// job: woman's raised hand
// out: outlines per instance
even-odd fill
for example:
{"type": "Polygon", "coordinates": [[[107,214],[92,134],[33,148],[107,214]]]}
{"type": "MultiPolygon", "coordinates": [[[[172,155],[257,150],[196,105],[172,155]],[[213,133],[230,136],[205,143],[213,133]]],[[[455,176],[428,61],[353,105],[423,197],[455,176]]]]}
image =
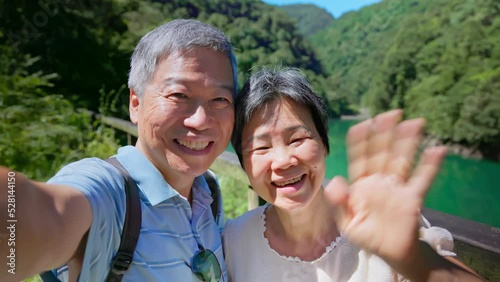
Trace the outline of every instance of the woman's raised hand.
{"type": "Polygon", "coordinates": [[[446,153],[445,147],[433,147],[425,149],[417,165],[417,154],[422,137],[425,120],[419,119],[401,121],[402,110],[393,110],[357,124],[350,129],[347,136],[349,184],[343,177],[336,177],[325,187],[325,193],[330,202],[336,207],[335,219],[340,230],[356,245],[379,256],[387,261],[402,263],[406,260],[410,261],[417,252],[420,211],[427,193],[446,153]]]}

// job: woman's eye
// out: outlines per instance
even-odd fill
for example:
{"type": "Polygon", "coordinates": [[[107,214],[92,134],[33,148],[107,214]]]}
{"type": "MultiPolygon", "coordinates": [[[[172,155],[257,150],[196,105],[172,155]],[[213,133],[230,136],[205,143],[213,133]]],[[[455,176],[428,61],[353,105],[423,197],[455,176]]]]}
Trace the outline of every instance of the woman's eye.
{"type": "Polygon", "coordinates": [[[265,152],[270,149],[270,146],[266,145],[258,145],[260,146],[255,146],[251,148],[251,152],[257,153],[261,153],[265,152]]]}
{"type": "Polygon", "coordinates": [[[290,144],[293,145],[297,146],[303,143],[306,138],[304,137],[302,138],[295,138],[291,140],[290,144]]]}

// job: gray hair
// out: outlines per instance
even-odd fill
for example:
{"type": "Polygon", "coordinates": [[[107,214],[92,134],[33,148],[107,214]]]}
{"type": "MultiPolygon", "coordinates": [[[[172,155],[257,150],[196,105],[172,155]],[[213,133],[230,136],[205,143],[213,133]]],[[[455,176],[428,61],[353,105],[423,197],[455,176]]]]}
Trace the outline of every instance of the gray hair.
{"type": "Polygon", "coordinates": [[[196,20],[188,19],[177,19],[164,24],[151,31],[141,38],[136,47],[131,58],[131,64],[128,82],[128,87],[135,90],[138,96],[142,96],[145,86],[152,78],[158,64],[162,58],[177,51],[182,50],[188,51],[196,47],[204,47],[216,52],[220,52],[226,54],[230,60],[232,66],[234,83],[234,91],[233,96],[236,97],[237,85],[237,72],[236,61],[231,44],[229,40],[222,31],[212,26],[196,20]]]}
{"type": "Polygon", "coordinates": [[[309,110],[316,128],[327,151],[329,154],[328,123],[326,104],[320,96],[315,93],[302,72],[296,68],[284,68],[280,70],[273,70],[265,68],[250,76],[240,91],[236,100],[235,117],[235,123],[231,143],[243,167],[242,156],[242,132],[245,125],[257,110],[270,102],[280,98],[288,98],[298,103],[306,106],[309,110]]]}

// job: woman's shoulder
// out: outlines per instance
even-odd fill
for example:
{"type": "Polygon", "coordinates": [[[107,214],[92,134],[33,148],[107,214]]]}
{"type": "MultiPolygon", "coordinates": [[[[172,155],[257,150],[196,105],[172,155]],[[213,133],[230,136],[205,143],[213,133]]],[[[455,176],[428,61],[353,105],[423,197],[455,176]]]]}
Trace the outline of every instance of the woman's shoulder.
{"type": "Polygon", "coordinates": [[[255,228],[255,226],[261,224],[265,209],[267,208],[267,204],[263,206],[260,206],[252,210],[248,211],[242,215],[234,219],[229,219],[226,223],[225,228],[225,232],[234,232],[239,230],[243,231],[245,229],[249,229],[251,230],[255,228]]]}

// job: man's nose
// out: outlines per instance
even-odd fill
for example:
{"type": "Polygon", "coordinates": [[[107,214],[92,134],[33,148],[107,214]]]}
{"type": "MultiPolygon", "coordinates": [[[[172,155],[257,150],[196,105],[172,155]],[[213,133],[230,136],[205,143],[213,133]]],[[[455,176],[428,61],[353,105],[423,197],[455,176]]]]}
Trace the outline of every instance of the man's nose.
{"type": "Polygon", "coordinates": [[[200,131],[206,129],[210,126],[211,117],[210,115],[205,108],[201,105],[197,105],[194,110],[190,115],[185,118],[184,123],[186,127],[188,127],[193,128],[200,131]]]}

